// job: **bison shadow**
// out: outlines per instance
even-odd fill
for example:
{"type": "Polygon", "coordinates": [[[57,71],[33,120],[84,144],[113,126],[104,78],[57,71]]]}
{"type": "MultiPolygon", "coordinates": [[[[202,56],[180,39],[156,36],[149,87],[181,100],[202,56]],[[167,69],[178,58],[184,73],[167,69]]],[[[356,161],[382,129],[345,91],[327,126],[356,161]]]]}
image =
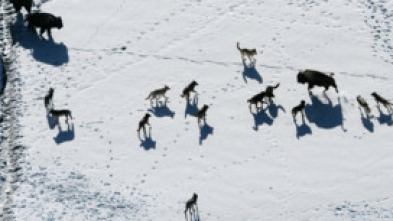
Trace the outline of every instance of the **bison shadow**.
{"type": "Polygon", "coordinates": [[[344,126],[344,122],[343,118],[341,102],[340,97],[338,97],[338,104],[334,105],[330,99],[325,94],[326,100],[327,98],[327,103],[323,103],[318,97],[309,92],[309,95],[311,100],[311,104],[305,104],[305,114],[309,122],[313,123],[320,128],[331,129],[341,125],[342,130],[345,131],[344,126]]]}
{"type": "Polygon", "coordinates": [[[381,116],[377,117],[377,119],[380,124],[385,124],[389,126],[392,126],[393,124],[393,114],[391,113],[385,114],[387,113],[382,112],[382,111],[378,105],[378,110],[380,115],[381,116]]]}
{"type": "Polygon", "coordinates": [[[54,138],[55,141],[58,145],[65,142],[74,140],[75,136],[74,124],[72,122],[71,124],[67,124],[67,130],[63,131],[59,123],[58,127],[59,131],[58,135],[54,138]]]}
{"type": "Polygon", "coordinates": [[[169,117],[174,118],[175,112],[169,109],[167,105],[167,101],[165,99],[165,102],[160,101],[156,104],[157,105],[147,110],[157,117],[169,117]]]}
{"type": "Polygon", "coordinates": [[[198,97],[196,96],[195,95],[191,102],[188,99],[187,102],[185,110],[185,117],[186,119],[188,114],[189,115],[194,116],[198,111],[198,97]]]}
{"type": "Polygon", "coordinates": [[[262,77],[256,69],[255,67],[255,63],[253,63],[247,64],[243,59],[243,64],[244,68],[243,73],[243,79],[247,84],[247,78],[252,79],[258,81],[261,85],[263,81],[262,77]]]}
{"type": "Polygon", "coordinates": [[[255,113],[251,111],[249,112],[253,115],[254,121],[254,125],[253,129],[256,131],[258,131],[260,125],[266,124],[270,126],[272,125],[274,120],[273,119],[272,117],[266,114],[266,109],[263,110],[260,110],[255,113]]]}
{"type": "Polygon", "coordinates": [[[139,133],[138,135],[141,142],[140,146],[144,148],[146,150],[155,149],[156,147],[156,141],[153,140],[151,136],[151,127],[149,127],[149,134],[147,135],[145,135],[145,139],[141,139],[139,133]]]}
{"type": "Polygon", "coordinates": [[[200,131],[199,144],[202,145],[203,141],[206,140],[209,135],[213,135],[214,128],[210,126],[210,125],[205,122],[204,124],[200,126],[200,131]]]}
{"type": "Polygon", "coordinates": [[[64,64],[69,61],[68,50],[66,46],[62,43],[55,43],[52,37],[50,37],[47,39],[39,36],[36,31],[30,31],[27,26],[24,25],[23,17],[20,13],[17,15],[17,19],[12,29],[13,42],[18,43],[21,47],[32,50],[31,54],[35,60],[44,63],[55,66],[59,66],[64,64]]]}

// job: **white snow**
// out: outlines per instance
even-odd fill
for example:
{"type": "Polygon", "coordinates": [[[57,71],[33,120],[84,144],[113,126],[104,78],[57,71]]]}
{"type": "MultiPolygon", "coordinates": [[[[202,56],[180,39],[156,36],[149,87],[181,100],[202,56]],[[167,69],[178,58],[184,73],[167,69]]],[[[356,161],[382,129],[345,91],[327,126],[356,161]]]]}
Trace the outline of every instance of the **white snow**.
{"type": "Polygon", "coordinates": [[[41,39],[24,27],[21,15],[17,21],[14,65],[21,81],[16,87],[20,93],[18,109],[23,115],[18,116],[23,155],[16,165],[22,168],[10,200],[1,206],[11,211],[5,218],[22,220],[184,220],[184,205],[194,192],[198,193],[199,220],[286,220],[391,220],[393,216],[393,192],[391,188],[393,163],[392,115],[382,107],[380,112],[370,94],[375,91],[392,101],[393,63],[391,17],[393,12],[389,1],[269,0],[260,1],[250,0],[129,1],[125,0],[102,1],[36,0],[36,9],[62,17],[64,28],[52,30],[53,40],[41,39]],[[335,73],[339,94],[331,88],[324,95],[323,88],[314,88],[310,96],[306,86],[296,82],[298,70],[313,69],[335,73]],[[276,83],[280,83],[273,105],[257,115],[251,114],[246,101],[255,94],[276,83]],[[47,117],[43,99],[50,87],[54,88],[55,109],[70,109],[74,118],[68,126],[60,117],[60,127],[53,124],[53,118],[47,117]],[[167,106],[154,110],[145,98],[151,91],[169,85],[167,106]],[[136,131],[139,121],[147,112],[151,113],[151,140],[141,142],[136,131]],[[199,94],[197,104],[188,106],[180,96],[183,88],[193,80],[200,84],[195,88],[199,94]],[[239,40],[241,48],[257,48],[255,68],[243,66],[236,44],[239,40]],[[356,100],[356,95],[362,95],[371,106],[373,117],[369,120],[362,118],[356,100]],[[290,110],[302,100],[306,101],[306,116],[304,125],[299,115],[294,123],[290,110]],[[188,113],[208,104],[206,125],[198,128],[197,119],[188,113]]]}

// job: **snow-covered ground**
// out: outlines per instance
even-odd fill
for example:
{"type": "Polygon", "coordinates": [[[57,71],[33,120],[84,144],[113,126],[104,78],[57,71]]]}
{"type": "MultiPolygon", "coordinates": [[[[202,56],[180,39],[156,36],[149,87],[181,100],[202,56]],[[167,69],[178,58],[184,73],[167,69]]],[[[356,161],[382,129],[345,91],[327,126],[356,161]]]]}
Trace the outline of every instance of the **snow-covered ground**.
{"type": "Polygon", "coordinates": [[[2,208],[8,208],[2,218],[14,220],[184,220],[184,205],[194,192],[198,193],[199,220],[273,220],[393,220],[392,159],[393,155],[392,116],[383,107],[379,110],[370,94],[374,91],[393,101],[391,86],[393,82],[392,2],[380,0],[350,0],[340,1],[318,0],[202,0],[157,0],[134,1],[124,0],[102,1],[36,0],[36,9],[63,17],[64,28],[52,30],[53,39],[40,38],[24,27],[22,15],[18,15],[14,29],[15,74],[20,78],[13,88],[17,93],[17,124],[21,155],[15,160],[9,160],[15,148],[6,143],[9,151],[2,155],[8,163],[2,167],[2,208]],[[301,69],[314,69],[335,73],[339,94],[331,89],[324,94],[322,88],[314,88],[309,95],[306,85],[298,84],[295,77],[301,69]],[[274,103],[258,114],[250,113],[246,99],[276,83],[281,83],[275,94],[274,103]],[[60,117],[60,125],[55,125],[52,117],[46,114],[43,98],[51,86],[54,90],[55,109],[70,109],[74,118],[68,125],[60,117]],[[146,99],[149,92],[165,85],[170,87],[167,104],[155,109],[146,99]],[[151,113],[151,138],[140,141],[136,131],[139,121],[147,112],[151,113]],[[241,47],[258,49],[255,67],[241,63],[240,54],[236,47],[238,40],[241,47]],[[193,80],[197,81],[198,99],[188,104],[180,95],[184,87],[193,80]],[[370,104],[373,116],[370,120],[362,116],[356,101],[356,95],[362,95],[370,104]],[[192,113],[205,104],[209,105],[206,123],[200,127],[192,113]],[[306,102],[304,124],[299,116],[293,121],[291,110],[303,98],[306,102]]]}

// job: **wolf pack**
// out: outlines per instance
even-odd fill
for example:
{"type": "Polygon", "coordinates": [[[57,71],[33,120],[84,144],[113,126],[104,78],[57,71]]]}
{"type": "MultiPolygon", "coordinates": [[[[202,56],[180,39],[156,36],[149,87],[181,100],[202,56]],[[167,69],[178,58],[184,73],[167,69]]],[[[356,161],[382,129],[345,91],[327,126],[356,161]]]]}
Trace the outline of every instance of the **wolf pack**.
{"type": "MultiPolygon", "coordinates": [[[[46,31],[49,38],[51,38],[51,29],[56,28],[61,29],[63,26],[62,18],[49,13],[39,12],[32,13],[33,0],[9,0],[13,5],[16,12],[20,12],[24,8],[28,13],[25,17],[25,22],[30,30],[35,32],[36,28],[40,29],[39,34],[41,38],[46,31]]],[[[298,71],[297,78],[297,82],[301,84],[308,84],[309,91],[316,86],[325,88],[324,93],[332,86],[338,94],[338,88],[334,77],[334,73],[328,73],[309,69],[298,71]]],[[[256,112],[264,111],[262,106],[271,104],[275,96],[273,92],[279,88],[280,82],[273,85],[268,85],[265,90],[257,93],[246,101],[249,105],[250,113],[254,108],[256,112]]],[[[56,118],[57,124],[60,117],[64,117],[67,124],[69,119],[73,119],[70,109],[54,109],[54,102],[53,98],[55,90],[50,88],[44,98],[44,105],[48,114],[56,118]]],[[[164,85],[164,87],[151,91],[146,98],[150,103],[151,106],[158,105],[164,100],[165,104],[169,98],[165,95],[171,87],[164,85]]],[[[257,50],[254,48],[250,49],[246,48],[241,48],[238,41],[236,47],[240,53],[243,63],[248,59],[251,64],[255,64],[256,60],[257,50]]],[[[180,97],[185,99],[188,102],[198,96],[196,89],[198,82],[193,80],[181,92],[180,97]]],[[[198,196],[195,192],[192,197],[186,203],[184,212],[187,219],[187,211],[191,216],[199,214],[197,204],[198,196]]],[[[371,93],[378,107],[382,105],[386,108],[389,113],[392,111],[393,103],[376,92],[371,93]]],[[[198,125],[206,124],[206,118],[209,107],[206,103],[199,110],[192,114],[197,120],[198,125]]],[[[152,127],[149,122],[151,114],[147,112],[140,121],[137,130],[139,138],[141,129],[142,130],[146,140],[147,136],[146,126],[152,127]]],[[[292,108],[291,113],[295,122],[298,114],[300,113],[304,122],[305,115],[304,111],[306,103],[305,100],[300,100],[299,104],[292,108]]],[[[370,106],[362,96],[358,95],[356,99],[360,107],[368,118],[372,116],[370,106]]]]}
{"type": "MultiPolygon", "coordinates": [[[[338,88],[334,77],[334,73],[327,73],[315,70],[307,69],[298,72],[297,77],[297,82],[301,84],[308,84],[308,92],[316,86],[325,88],[324,93],[332,86],[338,94],[338,88]]],[[[256,94],[247,100],[251,112],[254,105],[256,113],[263,111],[263,106],[264,104],[268,105],[272,103],[274,96],[275,98],[274,91],[280,86],[280,82],[275,85],[268,85],[266,89],[256,94]]],[[[237,42],[236,47],[240,53],[243,63],[248,58],[249,62],[253,65],[256,61],[257,50],[254,48],[250,49],[246,48],[241,48],[239,42],[237,42]]],[[[151,91],[146,100],[150,100],[151,106],[154,99],[158,105],[159,98],[164,97],[165,101],[169,99],[165,94],[170,88],[166,85],[162,88],[151,91]]],[[[387,110],[390,113],[393,107],[393,103],[380,95],[376,92],[372,92],[371,95],[379,107],[381,103],[387,110]]],[[[290,111],[295,122],[296,120],[296,116],[300,113],[304,123],[305,115],[304,111],[306,104],[305,100],[301,100],[299,104],[293,107],[290,111]]],[[[185,87],[181,95],[181,97],[189,101],[190,93],[193,92],[197,97],[198,93],[194,90],[198,84],[194,79],[189,85],[185,87]]],[[[360,107],[368,118],[370,118],[371,109],[365,99],[359,94],[356,99],[360,107]]],[[[140,131],[142,128],[146,139],[146,125],[150,125],[148,120],[151,115],[147,112],[139,123],[138,132],[138,137],[140,137],[140,131]]],[[[206,103],[198,112],[194,114],[198,121],[199,126],[202,120],[206,123],[206,113],[209,107],[206,103]]]]}

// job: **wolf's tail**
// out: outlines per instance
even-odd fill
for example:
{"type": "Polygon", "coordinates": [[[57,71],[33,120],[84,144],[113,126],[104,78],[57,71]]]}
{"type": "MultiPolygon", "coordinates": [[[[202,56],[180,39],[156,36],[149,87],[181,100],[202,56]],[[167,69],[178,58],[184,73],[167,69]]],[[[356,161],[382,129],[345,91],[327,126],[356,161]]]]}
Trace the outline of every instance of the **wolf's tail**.
{"type": "Polygon", "coordinates": [[[237,46],[236,44],[238,50],[240,51],[241,50],[240,45],[240,44],[241,43],[237,42],[237,46]]]}
{"type": "Polygon", "coordinates": [[[275,89],[279,87],[280,85],[280,83],[277,83],[276,86],[273,87],[273,89],[275,89]]]}

